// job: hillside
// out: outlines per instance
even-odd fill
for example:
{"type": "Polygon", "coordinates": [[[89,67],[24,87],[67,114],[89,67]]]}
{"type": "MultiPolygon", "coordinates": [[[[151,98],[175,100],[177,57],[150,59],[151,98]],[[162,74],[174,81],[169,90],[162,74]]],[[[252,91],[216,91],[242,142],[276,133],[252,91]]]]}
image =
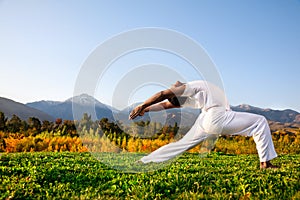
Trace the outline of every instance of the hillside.
{"type": "Polygon", "coordinates": [[[11,118],[13,114],[17,115],[20,119],[25,120],[26,120],[30,117],[34,117],[38,118],[42,121],[44,120],[53,121],[54,119],[55,118],[42,111],[38,109],[33,108],[6,98],[0,97],[0,111],[4,113],[8,118],[11,118]]]}

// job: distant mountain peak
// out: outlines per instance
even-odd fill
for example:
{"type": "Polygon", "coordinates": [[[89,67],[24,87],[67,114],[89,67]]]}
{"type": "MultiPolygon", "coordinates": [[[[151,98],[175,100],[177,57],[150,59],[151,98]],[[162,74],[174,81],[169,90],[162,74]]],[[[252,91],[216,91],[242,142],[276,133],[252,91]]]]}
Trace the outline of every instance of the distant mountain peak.
{"type": "Polygon", "coordinates": [[[250,110],[252,106],[251,106],[247,104],[242,104],[238,106],[240,107],[238,108],[247,109],[245,110],[250,110]]]}
{"type": "Polygon", "coordinates": [[[86,105],[93,105],[97,103],[101,103],[99,102],[92,96],[85,93],[82,94],[77,96],[74,96],[66,100],[66,102],[70,102],[75,103],[86,105]]]}
{"type": "Polygon", "coordinates": [[[82,113],[87,113],[91,115],[93,119],[100,119],[104,117],[111,119],[112,119],[112,112],[116,112],[117,110],[109,106],[102,103],[92,96],[84,93],[76,96],[74,96],[62,102],[55,104],[45,101],[34,102],[27,105],[31,107],[38,109],[47,113],[51,115],[55,118],[61,118],[66,119],[73,120],[76,115],[76,119],[80,119],[80,117],[84,114],[82,113]]]}

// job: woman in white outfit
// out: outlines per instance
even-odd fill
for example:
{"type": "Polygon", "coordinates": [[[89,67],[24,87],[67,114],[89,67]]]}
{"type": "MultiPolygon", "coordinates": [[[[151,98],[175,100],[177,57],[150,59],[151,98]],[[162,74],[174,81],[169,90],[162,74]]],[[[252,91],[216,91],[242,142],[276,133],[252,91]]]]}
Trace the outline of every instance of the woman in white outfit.
{"type": "Polygon", "coordinates": [[[182,153],[187,150],[192,148],[209,137],[220,135],[234,135],[253,136],[260,160],[260,168],[277,168],[277,166],[272,165],[270,161],[277,156],[274,147],[269,127],[267,121],[263,116],[249,113],[239,112],[235,112],[231,110],[223,90],[208,82],[199,80],[186,83],[185,84],[178,81],[169,89],[158,92],[147,100],[142,104],[133,109],[129,116],[129,119],[133,119],[138,116],[142,116],[145,112],[154,111],[165,109],[184,107],[189,107],[198,108],[202,110],[201,114],[197,118],[193,126],[184,137],[176,142],[170,143],[158,149],[141,159],[142,163],[157,162],[162,162],[170,159],[182,153]]]}

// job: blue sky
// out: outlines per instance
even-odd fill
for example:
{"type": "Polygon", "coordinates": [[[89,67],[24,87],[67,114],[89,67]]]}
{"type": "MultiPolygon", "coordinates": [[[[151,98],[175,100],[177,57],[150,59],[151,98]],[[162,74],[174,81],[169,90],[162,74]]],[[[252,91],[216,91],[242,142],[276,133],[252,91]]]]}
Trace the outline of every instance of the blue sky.
{"type": "MultiPolygon", "coordinates": [[[[0,96],[24,103],[41,100],[65,100],[73,95],[75,82],[82,65],[92,51],[99,45],[116,34],[133,29],[145,27],[159,27],[174,30],[184,34],[193,39],[205,49],[214,62],[222,77],[224,86],[229,100],[232,105],[247,104],[264,108],[283,109],[289,108],[300,111],[299,75],[300,71],[300,1],[294,0],[237,1],[232,0],[222,1],[209,0],[205,1],[149,1],[135,0],[119,1],[39,0],[0,0],[0,96]]],[[[152,87],[138,93],[134,99],[138,101],[145,98],[161,87],[152,87]]],[[[109,90],[96,91],[97,98],[105,103],[109,103],[110,95],[109,90]]],[[[175,63],[176,58],[168,56],[160,55],[165,60],[171,59],[169,65],[180,70],[179,61],[175,63]]],[[[143,52],[146,57],[145,62],[150,62],[149,58],[156,56],[160,52],[143,52]]],[[[187,79],[194,79],[191,71],[183,70],[192,74],[187,79]]],[[[106,79],[113,79],[108,72],[106,79]]],[[[115,73],[119,70],[116,66],[115,73]]]]}

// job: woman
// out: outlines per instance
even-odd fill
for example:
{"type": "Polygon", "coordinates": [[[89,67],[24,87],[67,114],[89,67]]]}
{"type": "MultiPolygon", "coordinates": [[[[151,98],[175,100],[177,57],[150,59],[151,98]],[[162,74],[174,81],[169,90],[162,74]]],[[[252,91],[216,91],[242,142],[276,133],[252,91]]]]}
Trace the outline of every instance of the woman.
{"type": "Polygon", "coordinates": [[[199,80],[186,83],[185,84],[178,81],[170,88],[157,93],[148,99],[142,104],[134,108],[130,114],[128,119],[133,119],[138,116],[142,116],[145,112],[154,111],[165,109],[184,107],[191,107],[201,109],[201,113],[196,120],[193,126],[184,137],[176,142],[170,143],[156,150],[148,155],[143,157],[140,161],[144,163],[155,162],[162,162],[170,159],[182,153],[187,150],[192,148],[209,137],[216,135],[234,135],[253,136],[260,160],[260,168],[279,168],[271,164],[270,160],[274,159],[277,155],[275,151],[269,127],[267,121],[263,116],[249,113],[239,112],[235,112],[231,110],[228,102],[223,90],[212,84],[206,81],[199,80]]]}

